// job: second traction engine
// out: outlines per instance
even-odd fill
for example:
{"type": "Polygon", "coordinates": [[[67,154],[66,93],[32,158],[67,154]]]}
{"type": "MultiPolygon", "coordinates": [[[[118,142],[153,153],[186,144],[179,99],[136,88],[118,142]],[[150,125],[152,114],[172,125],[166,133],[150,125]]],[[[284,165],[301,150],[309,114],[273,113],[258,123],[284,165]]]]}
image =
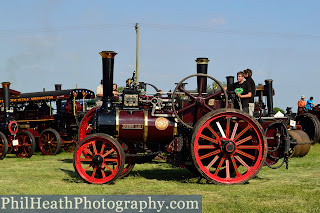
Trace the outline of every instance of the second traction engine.
{"type": "Polygon", "coordinates": [[[111,183],[118,178],[126,176],[133,168],[136,162],[143,162],[150,161],[161,152],[167,152],[167,162],[177,166],[184,167],[214,183],[225,184],[233,184],[244,183],[256,176],[266,162],[266,158],[271,159],[268,164],[275,164],[282,158],[287,159],[288,155],[287,150],[295,146],[287,135],[280,131],[280,140],[273,136],[279,126],[286,129],[285,125],[268,118],[255,119],[248,114],[233,108],[226,91],[219,81],[207,74],[208,58],[197,58],[197,74],[191,75],[181,80],[176,86],[172,93],[168,93],[166,97],[162,97],[161,91],[156,88],[156,95],[148,96],[141,91],[149,84],[135,81],[135,75],[126,81],[126,86],[119,98],[113,96],[113,76],[115,52],[111,51],[104,51],[99,54],[102,56],[103,90],[102,106],[91,109],[82,119],[79,129],[79,144],[74,153],[74,167],[79,176],[87,182],[96,184],[111,183]],[[261,126],[260,121],[268,120],[268,141],[265,133],[265,126],[261,126]],[[207,80],[213,81],[213,88],[207,87],[207,80]],[[193,83],[188,80],[196,79],[196,91],[193,83]],[[282,153],[279,147],[284,147],[285,153],[282,153]],[[274,146],[268,148],[269,141],[274,146]]]}

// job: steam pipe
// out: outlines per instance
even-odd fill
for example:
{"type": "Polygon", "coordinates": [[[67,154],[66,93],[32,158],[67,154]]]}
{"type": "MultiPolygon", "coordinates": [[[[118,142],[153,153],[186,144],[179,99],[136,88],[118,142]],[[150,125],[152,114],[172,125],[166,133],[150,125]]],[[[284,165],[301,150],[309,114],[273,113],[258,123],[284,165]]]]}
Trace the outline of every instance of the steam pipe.
{"type": "MultiPolygon", "coordinates": [[[[209,61],[208,58],[198,58],[196,59],[197,65],[197,74],[207,74],[208,64],[209,61]]],[[[201,79],[203,79],[202,92],[202,93],[206,93],[207,91],[207,78],[203,77],[197,77],[198,92],[199,94],[200,89],[200,87],[199,89],[201,79]]]]}
{"type": "Polygon", "coordinates": [[[103,89],[102,108],[109,110],[113,108],[112,104],[113,98],[113,80],[114,62],[114,58],[117,53],[113,51],[103,51],[99,53],[102,57],[103,86],[103,89]]]}
{"type": "Polygon", "coordinates": [[[272,79],[269,79],[265,80],[265,89],[264,89],[266,93],[267,100],[268,116],[273,116],[273,89],[272,84],[273,80],[272,79]]]}
{"type": "MultiPolygon", "coordinates": [[[[59,125],[62,125],[61,119],[62,115],[61,117],[62,103],[62,102],[59,98],[56,102],[57,109],[57,113],[58,121],[59,125]]],[[[62,84],[55,84],[55,91],[57,91],[61,90],[62,86],[62,84]]]]}

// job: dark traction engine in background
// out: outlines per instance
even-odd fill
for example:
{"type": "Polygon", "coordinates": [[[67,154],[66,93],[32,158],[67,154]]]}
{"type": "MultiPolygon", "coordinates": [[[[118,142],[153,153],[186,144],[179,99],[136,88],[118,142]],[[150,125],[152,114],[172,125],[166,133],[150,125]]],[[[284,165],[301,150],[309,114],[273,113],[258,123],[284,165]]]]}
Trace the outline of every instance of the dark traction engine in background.
{"type": "MultiPolygon", "coordinates": [[[[83,117],[79,129],[79,144],[74,153],[74,167],[79,176],[87,182],[97,184],[110,183],[120,177],[126,176],[132,169],[137,159],[151,159],[160,152],[170,153],[168,161],[177,166],[184,167],[195,173],[201,175],[211,182],[223,184],[234,184],[246,182],[257,174],[265,163],[268,150],[267,141],[264,130],[257,120],[249,115],[238,110],[230,108],[227,92],[223,88],[220,82],[207,74],[208,58],[197,58],[197,74],[189,76],[180,81],[173,92],[166,97],[159,95],[150,96],[142,95],[138,85],[132,80],[127,81],[127,85],[122,94],[120,103],[115,101],[112,93],[114,58],[117,53],[110,51],[101,51],[103,72],[103,106],[92,109],[83,117]],[[185,89],[185,82],[192,78],[197,78],[197,91],[192,91],[185,89]],[[207,79],[213,80],[218,87],[212,91],[207,91],[207,79]]],[[[279,155],[278,151],[272,155],[279,155]]]]}

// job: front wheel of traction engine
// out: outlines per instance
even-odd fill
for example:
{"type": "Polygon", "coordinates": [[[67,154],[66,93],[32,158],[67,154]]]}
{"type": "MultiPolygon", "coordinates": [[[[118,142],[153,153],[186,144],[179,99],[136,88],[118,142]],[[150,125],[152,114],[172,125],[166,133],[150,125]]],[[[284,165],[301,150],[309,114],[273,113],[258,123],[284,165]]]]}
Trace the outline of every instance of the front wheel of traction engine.
{"type": "Polygon", "coordinates": [[[198,121],[194,130],[191,143],[191,155],[195,166],[203,177],[214,183],[223,184],[235,184],[244,183],[256,176],[264,164],[265,162],[267,151],[267,143],[261,125],[249,115],[238,110],[234,109],[221,109],[209,113],[198,121]]]}
{"type": "Polygon", "coordinates": [[[8,151],[8,142],[5,135],[1,132],[0,133],[0,160],[4,159],[8,151]]]}
{"type": "Polygon", "coordinates": [[[123,149],[118,141],[112,137],[106,134],[97,133],[88,136],[83,139],[75,150],[73,162],[75,170],[80,177],[85,181],[89,183],[98,184],[111,183],[117,179],[121,174],[123,170],[125,162],[125,154],[123,149]]]}
{"type": "Polygon", "coordinates": [[[34,136],[28,131],[24,130],[18,132],[16,137],[19,143],[18,145],[13,147],[14,153],[15,153],[17,157],[24,158],[29,158],[34,154],[36,146],[36,144],[34,136]]]}

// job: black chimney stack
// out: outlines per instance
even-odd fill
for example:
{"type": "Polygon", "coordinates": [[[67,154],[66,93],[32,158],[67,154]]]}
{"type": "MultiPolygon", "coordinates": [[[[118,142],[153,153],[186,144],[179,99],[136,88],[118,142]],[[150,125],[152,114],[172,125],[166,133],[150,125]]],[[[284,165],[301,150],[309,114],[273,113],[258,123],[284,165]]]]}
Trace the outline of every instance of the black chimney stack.
{"type": "Polygon", "coordinates": [[[228,76],[226,77],[227,81],[227,91],[233,91],[234,76],[228,76]]]}
{"type": "Polygon", "coordinates": [[[264,90],[266,93],[267,100],[268,116],[273,116],[273,89],[272,84],[273,80],[272,79],[269,79],[265,80],[265,86],[264,90]]]}
{"type": "Polygon", "coordinates": [[[3,93],[4,107],[5,118],[6,120],[9,119],[10,115],[9,116],[10,102],[10,84],[12,83],[8,82],[2,82],[3,93]]]}
{"type": "MultiPolygon", "coordinates": [[[[207,74],[208,64],[209,61],[208,58],[198,58],[196,59],[197,65],[197,74],[207,74]]],[[[207,78],[205,77],[197,77],[198,88],[198,92],[200,92],[200,87],[199,89],[201,78],[203,79],[202,92],[202,93],[206,93],[207,91],[207,78]]]]}
{"type": "Polygon", "coordinates": [[[114,58],[117,53],[113,51],[103,51],[99,53],[102,57],[102,62],[103,82],[103,89],[102,108],[109,110],[113,108],[112,104],[113,98],[113,80],[114,62],[114,58]]]}

